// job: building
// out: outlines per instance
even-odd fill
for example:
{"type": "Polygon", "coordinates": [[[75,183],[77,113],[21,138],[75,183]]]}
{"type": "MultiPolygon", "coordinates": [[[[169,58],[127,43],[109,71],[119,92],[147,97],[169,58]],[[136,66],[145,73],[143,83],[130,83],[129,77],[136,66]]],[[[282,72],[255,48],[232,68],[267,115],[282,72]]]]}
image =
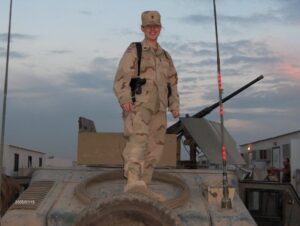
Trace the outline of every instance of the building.
{"type": "Polygon", "coordinates": [[[242,154],[247,162],[249,167],[264,168],[266,174],[266,169],[272,167],[280,169],[284,168],[283,167],[283,160],[289,157],[290,163],[291,177],[290,179],[291,183],[295,188],[300,195],[300,130],[277,136],[255,141],[253,142],[244,144],[240,146],[242,154]]]}
{"type": "Polygon", "coordinates": [[[29,176],[33,170],[35,168],[44,167],[46,158],[46,153],[17,146],[13,145],[4,145],[3,162],[3,173],[9,176],[29,176]]]}

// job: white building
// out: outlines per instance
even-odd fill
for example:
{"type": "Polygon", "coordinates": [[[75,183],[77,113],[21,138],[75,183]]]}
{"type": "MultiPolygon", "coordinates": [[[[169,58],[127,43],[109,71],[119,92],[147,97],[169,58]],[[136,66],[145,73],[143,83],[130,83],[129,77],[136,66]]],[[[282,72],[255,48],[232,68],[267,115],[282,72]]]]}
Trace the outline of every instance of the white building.
{"type": "Polygon", "coordinates": [[[292,183],[300,195],[300,130],[265,139],[259,140],[241,145],[241,150],[242,154],[249,165],[259,166],[264,164],[266,168],[270,167],[283,168],[283,159],[290,158],[291,174],[291,185],[292,183]]]}
{"type": "Polygon", "coordinates": [[[12,145],[4,145],[3,162],[3,173],[9,176],[27,176],[31,173],[34,168],[44,167],[45,163],[46,155],[46,153],[12,145]]]}

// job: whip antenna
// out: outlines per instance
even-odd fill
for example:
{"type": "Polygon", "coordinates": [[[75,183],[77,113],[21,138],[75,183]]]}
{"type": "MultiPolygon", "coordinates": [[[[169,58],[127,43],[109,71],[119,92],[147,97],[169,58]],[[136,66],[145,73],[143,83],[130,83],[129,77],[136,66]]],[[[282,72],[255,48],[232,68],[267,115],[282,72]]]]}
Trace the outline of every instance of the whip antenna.
{"type": "Polygon", "coordinates": [[[218,72],[217,78],[218,82],[219,98],[219,111],[221,126],[221,152],[222,156],[223,174],[223,195],[221,203],[221,207],[223,208],[230,209],[232,208],[232,204],[230,199],[229,196],[228,184],[227,171],[227,163],[226,148],[224,142],[224,109],[222,99],[223,88],[222,87],[221,72],[220,61],[219,46],[218,39],[217,18],[216,5],[215,0],[213,0],[214,10],[215,33],[216,39],[217,60],[217,74],[218,72]]]}
{"type": "MultiPolygon", "coordinates": [[[[12,1],[14,0],[10,0],[9,17],[9,21],[7,41],[6,63],[5,76],[4,88],[3,103],[2,113],[1,132],[1,136],[0,155],[0,192],[1,194],[2,186],[3,162],[4,142],[5,126],[6,106],[7,87],[8,79],[8,71],[9,61],[10,45],[11,27],[12,7],[12,1]]],[[[3,208],[2,201],[2,196],[0,195],[1,196],[0,198],[1,208],[3,208]]],[[[1,221],[1,215],[0,217],[0,221],[1,221]]],[[[1,222],[0,222],[0,226],[1,226],[1,222]]]]}

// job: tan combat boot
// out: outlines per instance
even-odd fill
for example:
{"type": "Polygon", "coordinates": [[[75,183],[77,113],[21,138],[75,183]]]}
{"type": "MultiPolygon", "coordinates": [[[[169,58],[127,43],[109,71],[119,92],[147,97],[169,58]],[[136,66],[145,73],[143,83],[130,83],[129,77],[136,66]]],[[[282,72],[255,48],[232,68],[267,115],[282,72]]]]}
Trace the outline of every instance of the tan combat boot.
{"type": "Polygon", "coordinates": [[[147,178],[145,181],[145,177],[141,178],[140,170],[139,166],[132,165],[128,170],[127,175],[127,184],[125,185],[124,192],[137,193],[143,194],[149,198],[157,200],[161,202],[163,202],[167,199],[161,194],[153,191],[147,186],[147,183],[150,183],[151,181],[153,171],[154,170],[150,171],[150,178],[148,174],[146,177],[147,178]]]}
{"type": "Polygon", "coordinates": [[[151,167],[148,167],[144,168],[142,178],[143,181],[148,185],[151,183],[153,174],[154,168],[150,166],[151,167]]]}
{"type": "Polygon", "coordinates": [[[148,187],[147,188],[147,189],[145,193],[144,194],[149,197],[159,201],[160,202],[164,202],[166,201],[166,197],[162,194],[158,192],[155,192],[148,187]]]}
{"type": "Polygon", "coordinates": [[[143,193],[147,190],[147,186],[145,182],[144,181],[140,179],[140,175],[138,167],[133,167],[129,169],[127,175],[127,183],[124,189],[124,192],[134,192],[143,193]]]}
{"type": "Polygon", "coordinates": [[[162,194],[157,192],[152,191],[149,186],[151,183],[154,170],[155,169],[151,166],[147,166],[149,167],[144,168],[143,175],[142,174],[142,179],[147,185],[147,190],[144,194],[149,197],[151,198],[159,201],[162,202],[166,201],[166,197],[162,194]]]}

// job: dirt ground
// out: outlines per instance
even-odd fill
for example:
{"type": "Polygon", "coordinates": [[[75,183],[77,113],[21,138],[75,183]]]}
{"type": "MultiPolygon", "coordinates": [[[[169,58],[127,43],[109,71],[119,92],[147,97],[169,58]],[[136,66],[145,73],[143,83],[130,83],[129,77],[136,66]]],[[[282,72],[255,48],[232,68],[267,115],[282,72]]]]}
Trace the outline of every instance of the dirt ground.
{"type": "Polygon", "coordinates": [[[0,212],[1,216],[4,215],[4,214],[10,206],[15,200],[19,194],[21,189],[18,183],[12,178],[8,176],[4,175],[2,175],[1,194],[1,210],[0,212]]]}

